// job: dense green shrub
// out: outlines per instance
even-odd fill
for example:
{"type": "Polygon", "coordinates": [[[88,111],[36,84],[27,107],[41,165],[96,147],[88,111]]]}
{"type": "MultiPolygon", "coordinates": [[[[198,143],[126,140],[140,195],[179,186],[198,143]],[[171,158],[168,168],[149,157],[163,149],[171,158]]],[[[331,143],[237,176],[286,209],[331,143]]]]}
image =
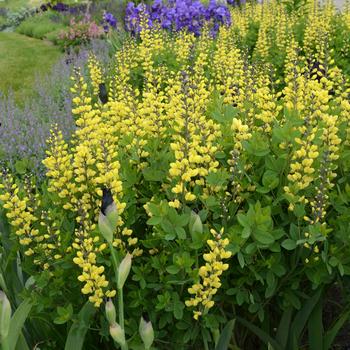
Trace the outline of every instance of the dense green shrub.
{"type": "Polygon", "coordinates": [[[57,37],[59,33],[65,26],[65,25],[59,22],[53,22],[49,15],[44,14],[31,17],[22,22],[16,29],[18,33],[39,39],[46,39],[46,38],[55,43],[57,41],[57,37]]]}

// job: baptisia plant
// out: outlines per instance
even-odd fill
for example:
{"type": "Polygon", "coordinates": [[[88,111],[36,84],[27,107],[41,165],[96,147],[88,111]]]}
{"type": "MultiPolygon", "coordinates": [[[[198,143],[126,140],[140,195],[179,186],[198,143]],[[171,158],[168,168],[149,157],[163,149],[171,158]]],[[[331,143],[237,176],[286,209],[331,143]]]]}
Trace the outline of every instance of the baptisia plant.
{"type": "MultiPolygon", "coordinates": [[[[128,347],[125,336],[124,323],[124,307],[123,288],[130,272],[132,261],[132,255],[127,253],[120,262],[120,252],[116,251],[113,245],[113,237],[117,227],[118,219],[118,212],[111,191],[104,187],[100,214],[99,217],[99,231],[108,243],[112,258],[113,266],[115,274],[115,281],[117,288],[119,324],[116,320],[116,310],[111,298],[106,303],[105,309],[106,317],[109,323],[109,331],[111,336],[116,343],[119,344],[122,350],[127,350],[128,347]]],[[[146,349],[150,349],[154,338],[152,324],[148,318],[146,322],[142,316],[139,331],[146,349]]]]}
{"type": "MultiPolygon", "coordinates": [[[[4,171],[0,180],[1,221],[1,241],[10,246],[9,266],[21,267],[35,282],[28,296],[34,299],[33,317],[43,330],[51,326],[50,336],[32,334],[36,344],[42,342],[49,347],[47,339],[55,339],[58,348],[66,348],[61,338],[55,338],[58,329],[53,322],[42,325],[42,313],[54,322],[61,304],[67,312],[66,323],[75,329],[82,318],[86,333],[86,349],[117,346],[125,348],[188,349],[213,349],[221,344],[218,335],[222,332],[231,347],[245,349],[269,347],[279,350],[302,348],[328,349],[335,331],[322,335],[322,293],[327,288],[337,288],[343,275],[350,273],[349,256],[350,151],[349,94],[350,83],[343,66],[334,58],[341,53],[332,48],[335,22],[347,29],[349,13],[336,16],[331,6],[321,7],[311,0],[299,13],[289,13],[281,2],[249,3],[245,8],[231,8],[232,26],[220,26],[217,36],[213,37],[208,26],[204,26],[199,36],[184,29],[175,33],[141,19],[143,26],[137,38],[129,38],[116,54],[112,65],[106,65],[91,56],[83,76],[78,69],[72,78],[73,114],[76,127],[70,142],[58,127],[52,128],[45,161],[46,181],[40,185],[4,171]],[[87,307],[97,316],[88,318],[82,313],[87,307]],[[322,341],[322,346],[310,346],[314,339],[322,341]],[[101,305],[106,307],[101,318],[101,305]]],[[[336,329],[350,314],[345,307],[336,329]]],[[[168,7],[173,11],[187,17],[182,8],[168,7]]],[[[162,7],[159,3],[153,11],[158,14],[162,7]]]]}

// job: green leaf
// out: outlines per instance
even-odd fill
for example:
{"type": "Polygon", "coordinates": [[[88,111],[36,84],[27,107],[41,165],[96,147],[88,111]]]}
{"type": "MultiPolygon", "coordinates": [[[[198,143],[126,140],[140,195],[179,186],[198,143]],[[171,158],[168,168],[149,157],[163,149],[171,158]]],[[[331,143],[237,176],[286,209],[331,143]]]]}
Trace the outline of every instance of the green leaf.
{"type": "Polygon", "coordinates": [[[180,271],[180,267],[175,265],[171,265],[166,267],[166,271],[171,274],[176,274],[180,271]]]}
{"type": "Polygon", "coordinates": [[[350,310],[344,311],[341,315],[332,327],[332,328],[328,330],[325,334],[323,338],[323,350],[329,350],[331,347],[335,338],[345,323],[350,317],[350,310]]]}
{"type": "Polygon", "coordinates": [[[193,232],[192,239],[193,243],[190,244],[190,247],[193,249],[199,249],[203,247],[205,243],[205,240],[203,240],[203,234],[199,233],[200,232],[195,232],[194,234],[193,232]]]}
{"type": "Polygon", "coordinates": [[[305,216],[305,205],[303,204],[296,204],[293,212],[294,212],[295,215],[300,218],[305,216]]]}
{"type": "Polygon", "coordinates": [[[186,231],[181,227],[175,227],[176,235],[177,233],[178,238],[183,240],[186,239],[186,231]]]}
{"type": "Polygon", "coordinates": [[[267,274],[266,281],[268,286],[265,292],[265,296],[266,298],[270,298],[274,293],[277,286],[277,281],[272,271],[270,269],[267,274]]]}
{"type": "Polygon", "coordinates": [[[222,331],[218,340],[218,342],[215,348],[215,350],[227,350],[229,346],[231,337],[232,337],[233,333],[234,326],[235,324],[235,320],[232,320],[227,323],[222,331]]]}
{"type": "Polygon", "coordinates": [[[339,272],[341,276],[343,276],[345,272],[344,269],[343,264],[342,266],[341,262],[339,262],[338,267],[339,272]]]}
{"type": "Polygon", "coordinates": [[[275,239],[273,235],[268,232],[261,230],[254,230],[253,233],[254,238],[260,243],[267,245],[273,244],[275,241],[275,239]]]}
{"type": "Polygon", "coordinates": [[[300,300],[296,294],[292,291],[288,291],[286,294],[286,298],[287,300],[294,308],[299,310],[301,308],[301,304],[300,300]]]}
{"type": "Polygon", "coordinates": [[[211,172],[207,175],[206,180],[208,185],[213,186],[223,186],[227,181],[230,177],[229,173],[225,170],[221,170],[221,169],[216,172],[211,172]]]}
{"type": "Polygon", "coordinates": [[[237,303],[239,306],[243,305],[244,302],[246,298],[245,299],[246,294],[247,293],[245,293],[240,290],[239,289],[236,295],[236,299],[237,303]]]}
{"type": "Polygon", "coordinates": [[[284,266],[283,265],[275,264],[271,266],[271,269],[274,273],[276,275],[279,277],[283,276],[286,272],[286,270],[284,266]]]}
{"type": "Polygon", "coordinates": [[[54,320],[54,323],[59,324],[63,324],[69,321],[72,317],[73,313],[73,309],[72,304],[70,304],[66,307],[57,307],[58,318],[57,316],[54,320]]]}
{"type": "Polygon", "coordinates": [[[9,347],[9,350],[14,350],[16,346],[17,342],[20,337],[21,332],[25,322],[29,314],[32,307],[32,304],[30,300],[26,298],[19,306],[16,310],[11,319],[10,323],[10,327],[8,337],[7,339],[9,347]]]}
{"type": "Polygon", "coordinates": [[[260,328],[256,326],[252,323],[242,318],[238,317],[237,316],[237,321],[247,328],[259,338],[267,345],[270,344],[273,348],[275,350],[283,350],[286,348],[284,348],[275,340],[267,333],[260,328]]]}
{"type": "Polygon", "coordinates": [[[147,202],[147,207],[150,212],[155,216],[160,216],[161,218],[162,214],[160,210],[158,205],[154,203],[149,202],[148,204],[147,202]]]}
{"type": "Polygon", "coordinates": [[[266,156],[270,151],[269,143],[268,139],[261,134],[257,133],[256,133],[248,140],[250,141],[243,141],[242,143],[244,148],[247,152],[249,154],[254,156],[261,157],[266,156]]]}
{"type": "Polygon", "coordinates": [[[248,216],[245,215],[241,213],[238,213],[236,216],[237,219],[240,225],[244,227],[250,227],[251,223],[248,217],[248,216]]]}
{"type": "Polygon", "coordinates": [[[278,175],[279,174],[274,171],[268,170],[264,173],[262,180],[263,186],[268,189],[271,190],[277,187],[279,183],[279,179],[278,175]]]}
{"type": "Polygon", "coordinates": [[[150,181],[161,182],[166,176],[167,175],[166,171],[163,170],[162,171],[160,166],[157,168],[156,168],[152,166],[143,170],[143,173],[145,180],[150,181]]]}
{"type": "Polygon", "coordinates": [[[298,343],[307,322],[314,308],[318,302],[322,293],[322,289],[319,289],[314,295],[304,302],[303,306],[300,311],[296,315],[291,326],[291,337],[289,340],[288,347],[293,349],[298,347],[298,343]]]}
{"type": "Polygon", "coordinates": [[[15,350],[30,350],[30,349],[27,343],[25,338],[22,333],[21,333],[19,338],[17,342],[15,350]]]}
{"type": "Polygon", "coordinates": [[[246,254],[250,255],[254,253],[257,249],[257,244],[255,242],[248,244],[245,248],[245,250],[246,254]]]}
{"type": "Polygon", "coordinates": [[[293,311],[291,307],[284,311],[279,325],[277,331],[276,335],[276,339],[281,345],[283,349],[285,349],[288,341],[288,337],[289,333],[291,320],[293,311]]]}
{"type": "Polygon", "coordinates": [[[286,160],[285,159],[277,158],[274,156],[269,156],[265,158],[265,163],[266,169],[272,170],[276,174],[277,177],[279,172],[280,173],[283,169],[285,165],[286,160]]]}
{"type": "Polygon", "coordinates": [[[329,264],[333,267],[336,267],[337,266],[339,261],[338,260],[336,257],[332,256],[329,260],[329,264]]]}
{"type": "Polygon", "coordinates": [[[175,232],[171,233],[169,233],[164,236],[164,239],[168,241],[174,240],[176,236],[175,232]]]}
{"type": "Polygon", "coordinates": [[[79,350],[83,349],[84,342],[85,336],[89,327],[92,318],[96,311],[96,309],[88,300],[82,308],[78,315],[78,319],[74,322],[69,331],[65,346],[65,350],[79,350]]]}
{"type": "Polygon", "coordinates": [[[284,249],[289,250],[293,250],[295,249],[297,245],[295,241],[290,239],[285,239],[287,240],[284,240],[281,244],[284,249]]]}
{"type": "Polygon", "coordinates": [[[312,312],[308,321],[308,327],[309,349],[311,350],[323,350],[323,333],[324,331],[322,319],[322,301],[320,300],[317,304],[312,312]]]}
{"type": "Polygon", "coordinates": [[[175,301],[174,303],[173,312],[174,310],[174,315],[176,319],[181,320],[183,317],[183,310],[185,306],[184,305],[181,301],[175,301]]]}
{"type": "Polygon", "coordinates": [[[245,262],[243,254],[240,252],[238,252],[237,255],[238,260],[239,264],[241,267],[242,268],[244,268],[245,264],[245,262]]]}
{"type": "Polygon", "coordinates": [[[153,225],[151,226],[157,225],[161,223],[163,219],[162,217],[154,216],[153,216],[149,219],[148,218],[147,224],[149,225],[153,225]]]}

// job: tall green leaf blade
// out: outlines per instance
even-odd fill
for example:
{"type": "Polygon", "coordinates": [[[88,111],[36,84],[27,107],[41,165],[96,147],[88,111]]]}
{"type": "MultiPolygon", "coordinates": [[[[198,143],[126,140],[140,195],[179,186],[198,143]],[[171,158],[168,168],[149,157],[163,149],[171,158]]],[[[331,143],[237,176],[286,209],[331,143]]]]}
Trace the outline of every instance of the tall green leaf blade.
{"type": "Polygon", "coordinates": [[[229,346],[230,340],[232,336],[235,323],[235,320],[232,320],[228,322],[224,328],[221,333],[216,347],[215,350],[227,350],[229,346]]]}
{"type": "Polygon", "coordinates": [[[87,302],[80,311],[78,315],[78,321],[74,322],[70,329],[66,342],[65,346],[65,350],[79,350],[83,349],[84,340],[91,320],[96,311],[93,305],[89,302],[87,302]]]}
{"type": "Polygon", "coordinates": [[[286,350],[281,345],[268,334],[261,329],[250,322],[242,318],[238,317],[236,317],[237,321],[247,328],[263,341],[266,345],[270,344],[274,350],[286,350]]]}
{"type": "Polygon", "coordinates": [[[326,332],[323,339],[323,350],[329,350],[336,336],[340,330],[343,326],[345,322],[349,319],[350,315],[350,310],[348,310],[342,314],[333,326],[333,327],[326,332]]]}
{"type": "Polygon", "coordinates": [[[298,349],[298,342],[312,312],[314,308],[318,302],[322,293],[322,289],[319,289],[315,294],[306,301],[301,309],[296,315],[293,321],[291,326],[291,330],[290,334],[291,334],[288,345],[288,349],[298,349]]]}
{"type": "Polygon", "coordinates": [[[21,333],[19,338],[17,342],[15,350],[30,350],[30,349],[27,343],[25,338],[22,333],[21,333]]]}
{"type": "Polygon", "coordinates": [[[286,347],[288,340],[288,335],[289,335],[291,319],[292,319],[293,310],[291,307],[286,310],[285,310],[283,314],[279,325],[277,331],[276,335],[276,339],[282,347],[282,348],[286,348],[286,347]]]}
{"type": "Polygon", "coordinates": [[[308,321],[308,327],[309,349],[311,350],[323,350],[323,333],[324,331],[322,317],[322,301],[320,300],[312,312],[308,321]]]}
{"type": "Polygon", "coordinates": [[[32,303],[29,299],[25,299],[19,306],[16,310],[11,319],[9,332],[8,337],[9,350],[15,350],[17,342],[19,339],[25,322],[29,314],[32,307],[32,303]]]}

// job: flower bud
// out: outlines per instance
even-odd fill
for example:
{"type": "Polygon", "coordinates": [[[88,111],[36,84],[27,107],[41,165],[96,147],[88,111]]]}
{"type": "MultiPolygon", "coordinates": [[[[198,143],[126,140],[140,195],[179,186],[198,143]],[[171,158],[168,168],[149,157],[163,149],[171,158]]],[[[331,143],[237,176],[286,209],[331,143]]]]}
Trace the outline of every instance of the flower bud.
{"type": "Polygon", "coordinates": [[[101,100],[102,104],[106,104],[108,101],[108,93],[106,88],[106,84],[104,83],[100,83],[99,86],[99,94],[100,102],[101,100]]]}
{"type": "Polygon", "coordinates": [[[105,309],[106,317],[110,325],[116,323],[116,310],[114,305],[111,299],[109,299],[106,304],[105,307],[105,309]]]}
{"type": "Polygon", "coordinates": [[[117,285],[118,289],[124,288],[123,287],[128,276],[131,268],[132,260],[132,255],[128,253],[127,254],[122,261],[119,266],[118,271],[118,276],[117,285]]]}
{"type": "Polygon", "coordinates": [[[189,230],[192,237],[195,233],[199,233],[202,234],[203,232],[203,225],[201,219],[199,215],[193,211],[192,210],[189,222],[189,230]]]}
{"type": "Polygon", "coordinates": [[[116,228],[118,220],[118,213],[116,205],[113,199],[112,194],[110,190],[104,187],[103,191],[103,195],[102,200],[101,209],[98,222],[100,231],[103,236],[107,241],[107,242],[112,243],[113,238],[113,234],[116,228]]]}
{"type": "Polygon", "coordinates": [[[1,291],[0,292],[0,337],[1,339],[5,339],[8,335],[10,326],[11,316],[11,306],[7,297],[5,293],[1,291]]]}
{"type": "Polygon", "coordinates": [[[123,329],[121,328],[119,324],[115,322],[116,323],[111,324],[109,329],[111,337],[112,337],[115,342],[116,342],[122,347],[126,344],[125,337],[125,333],[123,329]]]}
{"type": "Polygon", "coordinates": [[[113,239],[113,235],[114,231],[107,217],[100,212],[98,221],[98,225],[100,232],[104,238],[105,238],[108,243],[112,243],[113,239]]]}
{"type": "Polygon", "coordinates": [[[151,321],[150,321],[148,316],[145,312],[141,317],[140,321],[139,330],[140,335],[143,342],[146,350],[150,349],[151,346],[154,340],[154,333],[151,321]]]}

